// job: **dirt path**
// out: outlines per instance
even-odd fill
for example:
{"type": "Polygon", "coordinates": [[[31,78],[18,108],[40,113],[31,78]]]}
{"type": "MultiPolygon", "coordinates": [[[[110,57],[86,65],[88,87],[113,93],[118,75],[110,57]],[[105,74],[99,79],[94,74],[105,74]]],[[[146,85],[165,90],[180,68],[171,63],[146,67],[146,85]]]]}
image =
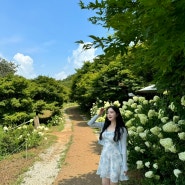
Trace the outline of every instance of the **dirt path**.
{"type": "Polygon", "coordinates": [[[70,147],[65,160],[65,164],[62,167],[54,183],[52,184],[57,185],[100,185],[101,183],[101,179],[96,174],[96,172],[98,165],[100,154],[100,147],[97,143],[97,138],[95,134],[92,129],[87,124],[87,120],[84,120],[84,116],[79,113],[78,107],[73,107],[71,108],[66,109],[66,113],[65,113],[68,118],[66,118],[66,121],[71,121],[73,126],[72,131],[72,143],[70,147]]]}

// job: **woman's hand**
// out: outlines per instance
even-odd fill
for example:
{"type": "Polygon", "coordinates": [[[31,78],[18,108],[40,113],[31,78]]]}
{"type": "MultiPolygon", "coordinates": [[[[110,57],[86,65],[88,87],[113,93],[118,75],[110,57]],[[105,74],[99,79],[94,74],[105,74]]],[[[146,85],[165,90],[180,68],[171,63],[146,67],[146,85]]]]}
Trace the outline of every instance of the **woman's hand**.
{"type": "Polygon", "coordinates": [[[98,115],[100,116],[104,113],[105,109],[104,107],[101,107],[98,115]]]}

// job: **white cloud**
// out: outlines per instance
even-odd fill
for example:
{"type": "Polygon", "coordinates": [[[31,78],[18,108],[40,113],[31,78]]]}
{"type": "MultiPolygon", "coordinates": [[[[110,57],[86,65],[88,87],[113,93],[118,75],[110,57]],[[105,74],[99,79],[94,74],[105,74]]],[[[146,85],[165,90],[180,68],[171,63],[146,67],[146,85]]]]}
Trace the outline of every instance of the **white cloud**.
{"type": "MultiPolygon", "coordinates": [[[[86,50],[83,49],[83,45],[81,43],[76,50],[73,50],[72,55],[73,56],[68,57],[68,63],[63,69],[60,73],[55,74],[54,77],[55,79],[60,80],[67,78],[68,76],[73,74],[75,73],[75,69],[78,69],[82,67],[84,62],[89,60],[91,63],[96,56],[96,54],[95,53],[97,49],[93,48],[86,50]]],[[[84,43],[87,44],[89,43],[84,43]]]]}
{"type": "Polygon", "coordinates": [[[63,71],[57,74],[55,74],[54,78],[57,80],[61,80],[66,78],[68,75],[63,71]]]}
{"type": "Polygon", "coordinates": [[[34,72],[33,64],[33,60],[30,56],[26,56],[20,53],[18,53],[14,55],[13,59],[15,60],[14,63],[18,65],[17,72],[18,75],[23,76],[26,78],[35,78],[36,76],[34,72]]]}
{"type": "MultiPolygon", "coordinates": [[[[93,61],[93,59],[97,56],[95,55],[96,49],[92,47],[91,49],[85,50],[83,48],[83,44],[80,44],[78,48],[75,51],[74,49],[71,57],[68,57],[68,61],[69,63],[73,63],[73,64],[75,68],[79,68],[82,67],[83,63],[86,61],[93,61]]],[[[87,44],[89,43],[84,43],[87,44]]]]}

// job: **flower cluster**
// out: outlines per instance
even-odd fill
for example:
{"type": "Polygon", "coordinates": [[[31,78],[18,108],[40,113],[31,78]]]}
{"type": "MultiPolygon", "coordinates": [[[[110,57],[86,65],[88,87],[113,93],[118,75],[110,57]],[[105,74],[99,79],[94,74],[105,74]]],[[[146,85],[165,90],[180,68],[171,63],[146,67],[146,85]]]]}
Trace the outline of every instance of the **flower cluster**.
{"type": "MultiPolygon", "coordinates": [[[[146,179],[146,184],[175,184],[177,180],[181,179],[185,174],[185,152],[184,148],[185,132],[185,96],[183,96],[178,104],[173,102],[169,103],[158,96],[154,96],[152,100],[147,100],[143,97],[135,96],[127,101],[123,101],[120,111],[124,119],[125,124],[128,130],[129,137],[128,142],[128,158],[129,166],[144,171],[144,175],[146,179]],[[164,181],[165,177],[162,175],[171,176],[172,172],[175,176],[164,181]],[[171,161],[168,164],[167,161],[171,161]]],[[[104,107],[105,107],[111,104],[107,102],[104,102],[104,107]]],[[[97,106],[93,106],[94,109],[97,106]]],[[[102,117],[98,119],[104,119],[102,117]]]]}
{"type": "Polygon", "coordinates": [[[146,182],[149,180],[155,184],[155,179],[157,185],[159,180],[161,181],[161,184],[165,184],[162,177],[164,172],[170,176],[172,172],[170,170],[166,171],[166,161],[172,161],[168,164],[170,169],[174,169],[174,178],[169,180],[168,184],[174,184],[177,178],[179,178],[184,175],[185,171],[185,153],[183,145],[185,138],[185,123],[184,116],[185,96],[182,97],[178,105],[173,102],[169,103],[157,96],[150,100],[146,100],[144,97],[140,97],[134,96],[133,98],[123,102],[123,105],[120,110],[123,117],[126,125],[128,129],[129,136],[128,149],[129,156],[128,157],[129,165],[138,169],[145,169],[145,174],[146,182]]]}

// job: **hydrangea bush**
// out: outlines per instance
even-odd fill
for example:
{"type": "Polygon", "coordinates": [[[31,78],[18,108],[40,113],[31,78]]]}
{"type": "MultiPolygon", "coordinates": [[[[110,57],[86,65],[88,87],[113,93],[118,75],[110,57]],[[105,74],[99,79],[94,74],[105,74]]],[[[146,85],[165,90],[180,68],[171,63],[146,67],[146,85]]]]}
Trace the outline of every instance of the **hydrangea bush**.
{"type": "MultiPolygon", "coordinates": [[[[120,110],[123,117],[126,125],[128,129],[129,136],[128,141],[128,162],[131,169],[137,169],[143,172],[145,177],[142,183],[146,185],[167,185],[172,184],[181,185],[185,185],[185,96],[181,97],[181,101],[175,103],[167,101],[165,98],[161,98],[157,96],[150,100],[147,100],[143,97],[139,97],[135,96],[127,101],[124,101],[120,110]]],[[[91,115],[94,115],[100,109],[99,104],[103,102],[96,102],[93,106],[91,110],[91,115]]],[[[119,102],[115,102],[111,103],[107,102],[104,102],[104,107],[112,104],[120,106],[119,102]]],[[[104,120],[105,115],[99,118],[100,121],[104,120]]]]}
{"type": "Polygon", "coordinates": [[[30,125],[25,125],[19,126],[15,128],[9,126],[9,127],[4,126],[6,127],[1,128],[0,147],[1,148],[0,152],[0,156],[4,156],[25,150],[27,148],[31,148],[39,145],[42,140],[43,139],[47,139],[45,135],[45,131],[46,133],[48,129],[46,126],[42,125],[36,128],[38,129],[35,129],[33,125],[34,124],[28,124],[30,125]]]}

